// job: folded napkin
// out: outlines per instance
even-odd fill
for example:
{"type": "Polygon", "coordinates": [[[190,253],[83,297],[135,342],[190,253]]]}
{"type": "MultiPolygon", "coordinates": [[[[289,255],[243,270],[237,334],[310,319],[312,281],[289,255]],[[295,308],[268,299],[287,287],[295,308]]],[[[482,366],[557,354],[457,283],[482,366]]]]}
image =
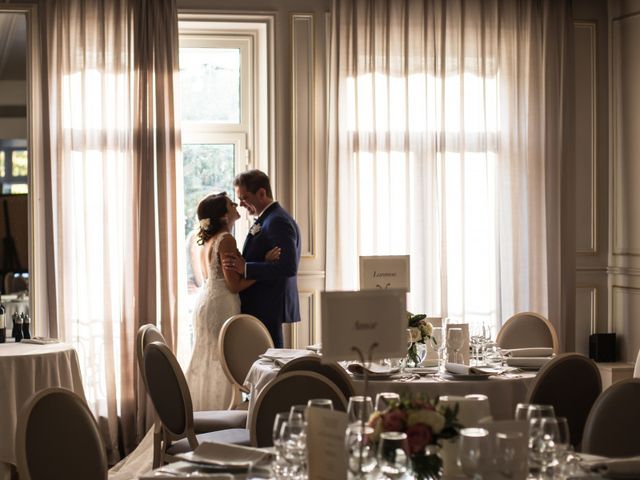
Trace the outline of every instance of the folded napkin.
{"type": "Polygon", "coordinates": [[[352,363],[347,366],[347,370],[351,373],[357,375],[364,375],[365,371],[370,375],[383,375],[395,373],[399,371],[399,368],[395,367],[391,367],[384,365],[373,363],[366,367],[361,364],[357,363],[352,363]]]}
{"type": "Polygon", "coordinates": [[[475,367],[471,367],[467,365],[463,364],[448,362],[445,365],[445,369],[450,373],[462,375],[471,375],[478,374],[480,375],[495,374],[495,371],[491,371],[485,370],[481,368],[475,367]]]}
{"type": "Polygon", "coordinates": [[[600,473],[608,477],[617,478],[640,478],[640,456],[610,459],[604,459],[592,460],[585,462],[592,471],[600,473]]]}
{"type": "Polygon", "coordinates": [[[506,349],[503,351],[512,357],[549,357],[553,355],[553,348],[549,347],[529,347],[525,348],[506,349]]]}
{"type": "Polygon", "coordinates": [[[270,360],[281,366],[294,359],[303,356],[315,355],[315,353],[309,350],[305,349],[296,349],[274,348],[270,348],[264,353],[259,356],[260,358],[270,360]]]}
{"type": "Polygon", "coordinates": [[[177,455],[180,458],[193,462],[216,466],[235,467],[245,467],[265,461],[269,460],[272,455],[269,451],[262,449],[238,445],[214,442],[202,442],[194,451],[177,455]]]}
{"type": "Polygon", "coordinates": [[[553,357],[507,357],[506,360],[507,365],[512,367],[527,368],[539,368],[546,364],[553,357]]]}

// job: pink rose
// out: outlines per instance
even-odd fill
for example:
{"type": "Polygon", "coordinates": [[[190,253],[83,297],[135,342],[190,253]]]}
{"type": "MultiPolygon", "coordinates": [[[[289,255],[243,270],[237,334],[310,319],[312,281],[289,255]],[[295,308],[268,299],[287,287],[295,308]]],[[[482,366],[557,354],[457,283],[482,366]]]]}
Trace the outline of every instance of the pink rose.
{"type": "Polygon", "coordinates": [[[432,440],[432,432],[430,428],[423,424],[416,424],[408,428],[407,433],[410,454],[413,455],[422,452],[428,444],[430,444],[432,440]]]}
{"type": "Polygon", "coordinates": [[[404,431],[405,426],[407,417],[406,413],[402,410],[396,408],[387,412],[382,415],[382,419],[384,431],[395,431],[400,432],[404,431]]]}

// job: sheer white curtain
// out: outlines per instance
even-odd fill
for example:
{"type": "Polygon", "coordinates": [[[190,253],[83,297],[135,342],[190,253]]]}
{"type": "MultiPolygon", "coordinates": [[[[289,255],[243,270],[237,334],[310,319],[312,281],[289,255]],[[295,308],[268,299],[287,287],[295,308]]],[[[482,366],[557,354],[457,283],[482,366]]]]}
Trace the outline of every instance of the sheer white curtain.
{"type": "Polygon", "coordinates": [[[178,139],[174,124],[173,76],[177,73],[177,13],[174,0],[53,0],[41,3],[44,67],[43,78],[46,112],[44,127],[47,164],[46,201],[50,259],[47,266],[50,332],[75,345],[78,351],[87,401],[98,418],[112,462],[118,459],[120,450],[128,451],[145,429],[146,397],[140,386],[134,351],[134,336],[140,324],[159,323],[169,343],[174,343],[177,326],[177,241],[176,160],[178,139]]]}
{"type": "Polygon", "coordinates": [[[552,1],[370,0],[335,0],[331,31],[331,71],[330,76],[327,262],[327,289],[358,289],[358,255],[411,254],[411,286],[408,309],[470,323],[486,321],[495,326],[517,311],[531,310],[550,316],[559,328],[563,301],[560,279],[571,273],[560,272],[560,245],[569,238],[558,221],[569,207],[561,197],[567,159],[562,130],[567,101],[565,65],[569,65],[568,25],[571,17],[569,3],[552,1]]]}

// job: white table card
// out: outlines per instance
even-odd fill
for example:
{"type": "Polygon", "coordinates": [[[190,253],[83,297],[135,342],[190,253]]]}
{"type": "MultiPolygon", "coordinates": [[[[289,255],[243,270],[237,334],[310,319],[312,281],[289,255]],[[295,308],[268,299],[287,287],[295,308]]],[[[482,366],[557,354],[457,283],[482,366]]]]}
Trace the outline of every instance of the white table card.
{"type": "Polygon", "coordinates": [[[371,345],[378,344],[372,351],[372,359],[405,357],[407,348],[407,333],[406,292],[394,290],[372,290],[368,291],[336,292],[321,292],[323,361],[361,360],[354,347],[361,351],[367,362],[371,345]]]}
{"type": "Polygon", "coordinates": [[[360,290],[383,289],[381,290],[392,289],[410,291],[410,259],[409,255],[400,255],[398,256],[359,256],[359,262],[360,284],[360,290]]]}
{"type": "Polygon", "coordinates": [[[311,407],[306,410],[307,424],[308,475],[309,480],[347,480],[347,462],[345,444],[345,433],[348,422],[347,413],[328,409],[311,407]]]}

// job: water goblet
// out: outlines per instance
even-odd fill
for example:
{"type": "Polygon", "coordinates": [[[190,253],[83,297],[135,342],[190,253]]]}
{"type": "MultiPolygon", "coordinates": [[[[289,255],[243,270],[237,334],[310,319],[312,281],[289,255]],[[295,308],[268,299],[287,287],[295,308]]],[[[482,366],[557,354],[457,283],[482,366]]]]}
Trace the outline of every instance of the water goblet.
{"type": "Polygon", "coordinates": [[[315,398],[317,399],[312,399],[308,400],[307,405],[307,407],[313,407],[333,410],[333,403],[331,399],[321,398],[315,398]]]}
{"type": "Polygon", "coordinates": [[[523,421],[527,421],[528,419],[528,412],[529,404],[527,403],[518,403],[516,406],[514,417],[515,420],[523,421]]]}
{"type": "Polygon", "coordinates": [[[476,480],[481,480],[490,472],[493,458],[491,439],[489,431],[483,428],[464,428],[460,430],[460,443],[459,448],[458,463],[464,474],[476,480]]]}
{"type": "Polygon", "coordinates": [[[286,460],[289,477],[293,479],[304,478],[306,471],[306,423],[298,418],[294,420],[287,420],[282,423],[280,437],[284,459],[286,460]]]}
{"type": "Polygon", "coordinates": [[[401,478],[410,469],[410,457],[407,437],[406,433],[400,432],[382,432],[380,436],[377,455],[377,460],[380,472],[387,477],[393,479],[401,478]]]}
{"type": "Polygon", "coordinates": [[[351,396],[349,400],[347,408],[348,421],[350,424],[354,423],[358,423],[362,424],[367,422],[373,412],[373,406],[371,396],[351,396]]]}
{"type": "Polygon", "coordinates": [[[286,478],[288,474],[287,463],[284,457],[284,445],[281,439],[282,426],[289,418],[289,412],[276,413],[274,420],[272,438],[276,455],[274,460],[272,463],[272,469],[276,479],[286,478]]]}
{"type": "Polygon", "coordinates": [[[307,405],[304,405],[301,404],[297,405],[292,405],[289,412],[290,414],[290,419],[293,420],[298,414],[302,420],[302,421],[306,421],[306,413],[307,405]]]}
{"type": "Polygon", "coordinates": [[[393,392],[381,392],[376,395],[375,406],[376,411],[382,412],[388,408],[392,403],[398,403],[400,400],[400,394],[393,392]]]}
{"type": "Polygon", "coordinates": [[[528,464],[527,459],[528,455],[527,444],[527,438],[523,432],[497,432],[495,436],[496,440],[495,444],[496,448],[496,463],[497,469],[501,476],[508,479],[522,479],[526,478],[528,471],[528,464]]]}
{"type": "Polygon", "coordinates": [[[347,426],[345,437],[345,445],[347,453],[348,463],[348,470],[357,478],[364,478],[375,469],[377,462],[374,444],[371,438],[374,432],[374,428],[360,424],[355,423],[347,426]]]}

